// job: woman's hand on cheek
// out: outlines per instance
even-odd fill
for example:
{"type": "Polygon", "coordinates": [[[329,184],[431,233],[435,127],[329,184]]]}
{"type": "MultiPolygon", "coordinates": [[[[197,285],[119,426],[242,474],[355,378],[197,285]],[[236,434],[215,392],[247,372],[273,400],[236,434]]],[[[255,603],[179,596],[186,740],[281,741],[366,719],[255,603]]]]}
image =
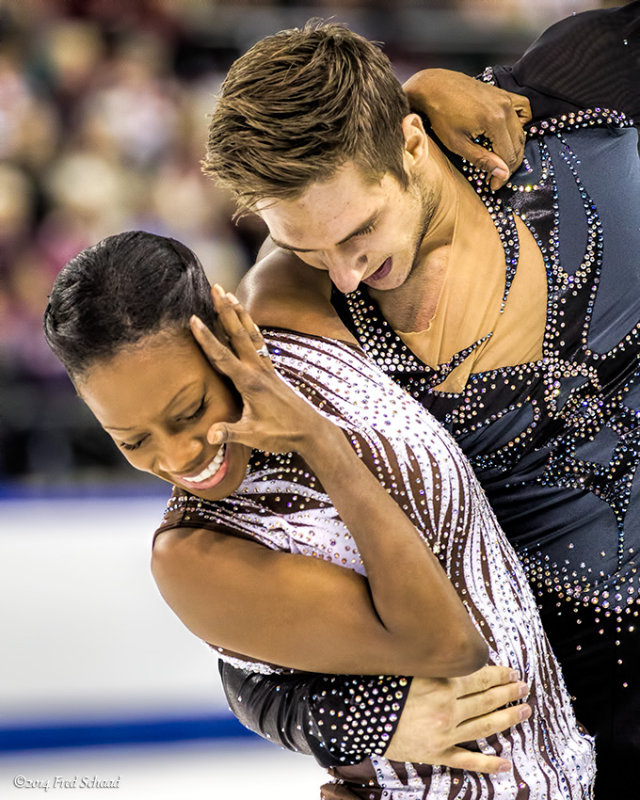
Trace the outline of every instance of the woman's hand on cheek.
{"type": "Polygon", "coordinates": [[[262,335],[248,313],[235,297],[216,285],[213,290],[214,303],[222,327],[229,338],[229,347],[224,346],[196,316],[191,318],[191,329],[204,354],[214,368],[233,382],[243,401],[242,417],[236,422],[220,422],[210,427],[208,438],[211,443],[236,442],[267,452],[282,452],[297,451],[303,455],[308,447],[312,447],[315,437],[332,424],[326,420],[305,400],[293,391],[275,372],[262,335]]]}

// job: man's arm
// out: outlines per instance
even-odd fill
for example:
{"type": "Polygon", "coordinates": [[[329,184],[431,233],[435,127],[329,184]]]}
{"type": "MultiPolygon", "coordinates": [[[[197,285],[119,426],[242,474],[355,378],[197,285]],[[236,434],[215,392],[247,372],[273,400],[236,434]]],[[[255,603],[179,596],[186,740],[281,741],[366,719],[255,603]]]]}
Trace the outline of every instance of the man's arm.
{"type": "Polygon", "coordinates": [[[460,743],[482,738],[516,725],[530,715],[532,709],[525,703],[504,707],[508,703],[520,701],[529,690],[508,667],[489,666],[467,676],[449,679],[406,679],[387,676],[299,675],[271,676],[248,672],[221,661],[219,667],[229,706],[243,725],[265,738],[289,749],[312,755],[324,767],[356,764],[375,751],[395,760],[439,764],[477,772],[492,773],[510,771],[510,762],[506,759],[466,750],[460,743]],[[354,736],[354,713],[389,692],[393,694],[393,717],[399,718],[395,732],[392,724],[368,732],[372,739],[355,743],[354,736]]]}

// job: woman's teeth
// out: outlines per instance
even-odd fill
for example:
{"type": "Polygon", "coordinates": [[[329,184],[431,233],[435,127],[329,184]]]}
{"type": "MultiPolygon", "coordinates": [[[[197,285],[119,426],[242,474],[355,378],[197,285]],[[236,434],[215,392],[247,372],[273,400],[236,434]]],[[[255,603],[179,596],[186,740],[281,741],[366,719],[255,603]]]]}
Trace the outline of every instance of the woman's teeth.
{"type": "Polygon", "coordinates": [[[191,483],[200,483],[215,475],[220,468],[224,460],[225,450],[225,446],[222,445],[213,459],[207,467],[200,473],[198,475],[187,478],[182,479],[191,483]]]}

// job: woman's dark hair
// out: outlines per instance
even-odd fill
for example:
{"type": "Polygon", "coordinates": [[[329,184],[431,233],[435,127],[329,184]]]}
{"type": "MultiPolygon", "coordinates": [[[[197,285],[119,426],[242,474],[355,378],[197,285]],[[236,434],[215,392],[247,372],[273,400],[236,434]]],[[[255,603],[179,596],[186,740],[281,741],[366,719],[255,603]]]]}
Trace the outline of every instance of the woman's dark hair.
{"type": "Polygon", "coordinates": [[[130,231],[108,237],[81,252],[67,263],[55,280],[44,317],[44,332],[50,346],[72,377],[79,377],[95,363],[112,357],[124,347],[134,345],[146,336],[168,329],[189,329],[189,318],[195,313],[211,328],[216,316],[207,279],[201,264],[193,252],[177,240],[141,231],[130,231]]]}

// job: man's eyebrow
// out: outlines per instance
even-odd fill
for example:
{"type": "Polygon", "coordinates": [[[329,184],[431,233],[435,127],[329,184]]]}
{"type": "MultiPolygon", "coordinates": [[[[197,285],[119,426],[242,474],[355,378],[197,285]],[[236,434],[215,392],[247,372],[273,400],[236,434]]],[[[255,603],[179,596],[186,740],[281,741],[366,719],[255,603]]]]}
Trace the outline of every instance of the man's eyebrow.
{"type": "MultiPolygon", "coordinates": [[[[183,387],[176,393],[166,405],[164,409],[163,408],[163,413],[173,405],[175,401],[179,399],[182,395],[195,386],[197,382],[194,382],[183,387]]],[[[105,430],[122,432],[127,431],[134,430],[137,428],[125,427],[121,427],[109,426],[103,425],[105,430]]]]}
{"type": "MultiPolygon", "coordinates": [[[[337,243],[336,247],[344,244],[354,237],[358,235],[376,223],[380,215],[380,211],[376,211],[365,221],[358,226],[359,227],[350,233],[337,243]]],[[[282,242],[271,235],[271,238],[274,244],[279,247],[286,250],[296,252],[313,252],[315,250],[296,247],[282,242]]]]}

